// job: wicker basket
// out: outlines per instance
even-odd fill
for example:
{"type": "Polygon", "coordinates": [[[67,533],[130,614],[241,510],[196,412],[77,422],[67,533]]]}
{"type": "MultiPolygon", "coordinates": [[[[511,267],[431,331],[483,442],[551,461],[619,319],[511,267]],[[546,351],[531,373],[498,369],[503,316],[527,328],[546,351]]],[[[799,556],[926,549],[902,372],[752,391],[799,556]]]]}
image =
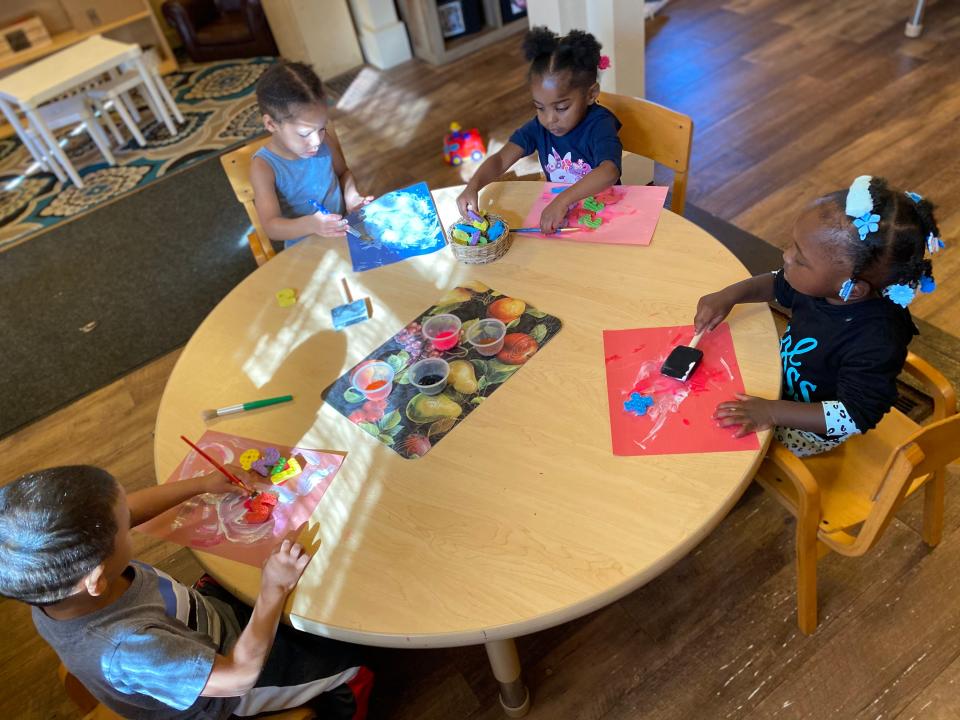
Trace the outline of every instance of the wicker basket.
{"type": "Polygon", "coordinates": [[[502,217],[492,213],[487,213],[485,217],[490,222],[500,221],[504,227],[504,232],[498,239],[483,245],[464,245],[453,240],[452,230],[457,223],[469,224],[470,220],[462,218],[447,228],[447,233],[449,240],[449,246],[457,259],[461,262],[467,264],[484,264],[492,262],[503,256],[510,249],[513,239],[509,226],[502,217]]]}

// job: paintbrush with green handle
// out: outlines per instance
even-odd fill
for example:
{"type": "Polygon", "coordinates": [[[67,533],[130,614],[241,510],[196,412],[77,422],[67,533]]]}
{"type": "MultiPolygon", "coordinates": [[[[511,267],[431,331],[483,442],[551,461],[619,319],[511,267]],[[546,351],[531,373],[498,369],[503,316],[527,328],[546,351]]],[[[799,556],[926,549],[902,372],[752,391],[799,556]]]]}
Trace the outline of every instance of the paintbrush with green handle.
{"type": "Polygon", "coordinates": [[[204,410],[201,414],[204,420],[208,421],[221,416],[233,414],[246,411],[281,403],[292,401],[293,395],[286,395],[277,397],[270,398],[232,405],[212,410],[204,410]]]}

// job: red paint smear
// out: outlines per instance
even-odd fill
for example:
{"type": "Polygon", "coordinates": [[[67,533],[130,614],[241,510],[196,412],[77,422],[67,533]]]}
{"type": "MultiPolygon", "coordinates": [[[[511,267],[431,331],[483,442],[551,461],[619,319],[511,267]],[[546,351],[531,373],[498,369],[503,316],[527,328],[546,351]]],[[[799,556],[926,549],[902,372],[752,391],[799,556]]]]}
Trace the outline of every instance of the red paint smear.
{"type": "Polygon", "coordinates": [[[613,361],[622,359],[620,355],[616,354],[605,357],[605,362],[608,363],[613,361]]]}
{"type": "Polygon", "coordinates": [[[366,386],[365,391],[373,391],[379,389],[383,387],[388,383],[384,380],[377,380],[366,386]]]}
{"type": "Polygon", "coordinates": [[[723,323],[715,330],[705,335],[699,346],[704,352],[704,359],[687,383],[660,375],[659,369],[669,352],[678,344],[689,345],[695,330],[690,326],[604,331],[604,355],[625,354],[630,360],[605,366],[613,451],[617,455],[643,455],[750,450],[758,450],[759,444],[755,433],[740,439],[733,438],[729,428],[720,428],[711,420],[717,404],[733,397],[744,389],[728,324],[723,323]],[[682,391],[689,391],[675,412],[668,414],[663,425],[655,436],[645,440],[655,421],[649,416],[634,416],[623,412],[623,403],[631,391],[654,397],[655,401],[677,397],[682,391]],[[637,378],[642,366],[649,370],[644,377],[637,378]],[[643,347],[649,348],[643,353],[633,353],[634,348],[643,347]],[[687,429],[697,423],[698,430],[694,434],[687,429]],[[721,358],[730,367],[730,374],[721,362],[721,358]],[[645,447],[637,445],[644,440],[645,447]]]}

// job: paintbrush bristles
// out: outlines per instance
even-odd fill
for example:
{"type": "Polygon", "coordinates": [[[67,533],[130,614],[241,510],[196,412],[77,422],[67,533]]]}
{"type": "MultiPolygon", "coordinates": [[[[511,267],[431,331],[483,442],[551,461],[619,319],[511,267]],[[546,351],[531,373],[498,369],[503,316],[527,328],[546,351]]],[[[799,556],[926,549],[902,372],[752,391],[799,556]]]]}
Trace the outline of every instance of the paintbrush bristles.
{"type": "Polygon", "coordinates": [[[241,412],[245,410],[244,404],[236,404],[221,408],[204,410],[201,412],[202,418],[206,421],[212,420],[218,417],[241,412]]]}

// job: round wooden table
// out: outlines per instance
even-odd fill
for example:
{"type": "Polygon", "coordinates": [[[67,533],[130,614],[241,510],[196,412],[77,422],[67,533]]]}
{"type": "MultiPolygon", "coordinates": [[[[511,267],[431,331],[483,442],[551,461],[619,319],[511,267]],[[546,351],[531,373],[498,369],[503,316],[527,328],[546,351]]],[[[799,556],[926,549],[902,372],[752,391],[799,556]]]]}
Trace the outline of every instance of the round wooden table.
{"type": "MultiPolygon", "coordinates": [[[[460,265],[448,250],[358,274],[352,273],[345,241],[314,238],[282,253],[245,279],[211,312],[184,349],[164,391],[156,427],[156,477],[164,481],[186,453],[179,434],[197,438],[206,430],[199,411],[253,398],[294,394],[294,403],[222,419],[212,428],[285,445],[345,451],[346,460],[313,516],[319,546],[287,608],[293,626],[321,635],[368,645],[417,648],[485,644],[507,713],[519,717],[530,704],[512,638],[555,626],[603,607],[658,576],[695,547],[725,516],[751,480],[770,439],[762,432],[758,451],[626,457],[612,455],[603,358],[602,329],[691,324],[698,297],[749,275],[743,265],[711,235],[665,209],[650,247],[602,245],[519,235],[505,257],[489,265],[460,265]],[[563,330],[507,383],[423,458],[407,461],[322,402],[321,391],[450,289],[470,279],[521,299],[563,320],[563,330]],[[329,309],[343,302],[338,281],[346,274],[355,296],[372,299],[373,319],[340,332],[333,331],[329,309]],[[287,286],[298,289],[298,304],[279,308],[274,293],[287,286]]],[[[768,306],[759,304],[736,307],[729,320],[747,393],[777,398],[780,380],[777,332],[768,306]]],[[[487,187],[481,199],[516,228],[542,186],[538,183],[504,182],[487,187]]],[[[252,601],[258,592],[258,569],[198,552],[206,568],[245,601],[252,601]]],[[[456,216],[456,187],[434,192],[445,226],[456,216]]]]}

